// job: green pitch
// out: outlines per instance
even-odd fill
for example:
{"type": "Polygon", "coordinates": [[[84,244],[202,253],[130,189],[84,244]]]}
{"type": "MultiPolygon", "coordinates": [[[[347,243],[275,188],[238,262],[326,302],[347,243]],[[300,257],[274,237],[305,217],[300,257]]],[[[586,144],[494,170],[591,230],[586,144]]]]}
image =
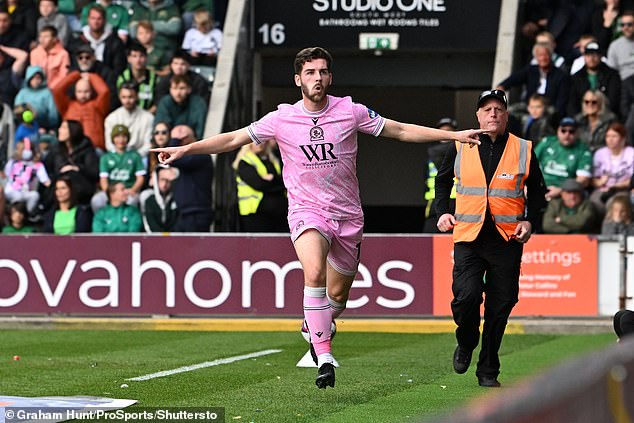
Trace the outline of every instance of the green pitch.
{"type": "MultiPolygon", "coordinates": [[[[318,390],[314,384],[316,369],[296,368],[295,364],[308,348],[299,332],[195,332],[2,330],[0,334],[0,394],[21,396],[83,395],[136,399],[139,407],[171,406],[176,407],[225,407],[227,422],[394,422],[415,421],[451,410],[474,397],[488,394],[492,391],[477,386],[474,364],[464,376],[453,373],[451,358],[455,345],[454,334],[419,334],[339,333],[334,342],[334,352],[342,367],[336,371],[336,389],[318,390]],[[253,353],[270,349],[283,351],[262,356],[141,381],[131,381],[127,379],[206,362],[253,353]]],[[[616,338],[610,334],[593,335],[506,335],[501,350],[502,373],[499,378],[505,387],[565,360],[613,344],[616,338]]]]}

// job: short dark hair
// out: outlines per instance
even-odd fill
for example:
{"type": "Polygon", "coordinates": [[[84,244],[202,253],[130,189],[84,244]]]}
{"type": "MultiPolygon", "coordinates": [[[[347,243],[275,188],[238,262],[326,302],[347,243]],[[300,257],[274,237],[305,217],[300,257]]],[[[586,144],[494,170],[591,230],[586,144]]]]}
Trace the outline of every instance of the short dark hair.
{"type": "Polygon", "coordinates": [[[131,90],[137,93],[138,93],[138,85],[133,81],[125,81],[123,82],[122,82],[119,88],[119,92],[120,91],[124,89],[131,90]]]}
{"type": "Polygon", "coordinates": [[[170,79],[170,86],[175,85],[180,83],[184,83],[188,86],[190,87],[192,86],[190,78],[186,75],[173,75],[170,79]]]}
{"type": "Polygon", "coordinates": [[[184,51],[180,49],[177,49],[173,54],[170,59],[170,64],[175,59],[180,59],[184,60],[188,63],[192,63],[189,55],[184,51]]]}
{"type": "Polygon", "coordinates": [[[326,59],[328,69],[331,73],[332,60],[333,61],[331,54],[325,49],[320,47],[311,47],[303,49],[297,53],[294,62],[294,70],[297,75],[301,74],[302,69],[305,63],[311,61],[315,59],[326,59]]]}
{"type": "Polygon", "coordinates": [[[129,44],[127,51],[127,55],[129,55],[134,51],[142,53],[143,55],[147,56],[147,50],[142,44],[138,42],[133,40],[129,44]]]}
{"type": "Polygon", "coordinates": [[[58,6],[58,0],[40,0],[40,2],[43,1],[49,1],[53,3],[54,3],[55,6],[58,6]]]}
{"type": "Polygon", "coordinates": [[[40,29],[39,33],[46,32],[50,32],[53,37],[57,37],[58,36],[58,32],[57,28],[51,25],[45,25],[40,29]]]}

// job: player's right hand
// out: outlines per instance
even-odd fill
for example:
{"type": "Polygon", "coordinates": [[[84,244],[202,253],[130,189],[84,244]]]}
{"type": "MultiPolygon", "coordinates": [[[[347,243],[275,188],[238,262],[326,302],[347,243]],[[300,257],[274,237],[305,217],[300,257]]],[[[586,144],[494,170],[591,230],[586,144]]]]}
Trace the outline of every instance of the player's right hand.
{"type": "Polygon", "coordinates": [[[182,147],[164,147],[162,148],[156,148],[150,149],[150,152],[158,153],[158,159],[161,164],[169,164],[183,156],[184,152],[182,147]]]}
{"type": "Polygon", "coordinates": [[[450,230],[455,226],[456,222],[455,218],[453,215],[449,213],[444,213],[446,214],[441,215],[439,219],[438,218],[437,228],[442,232],[446,232],[450,230]]]}

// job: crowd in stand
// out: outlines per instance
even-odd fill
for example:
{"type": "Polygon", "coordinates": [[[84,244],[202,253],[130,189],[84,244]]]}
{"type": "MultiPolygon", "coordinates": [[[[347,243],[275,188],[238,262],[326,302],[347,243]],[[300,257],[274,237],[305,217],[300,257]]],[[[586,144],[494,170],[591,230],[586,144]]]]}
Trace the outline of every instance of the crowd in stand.
{"type": "Polygon", "coordinates": [[[222,45],[222,32],[214,17],[217,0],[0,0],[0,138],[4,143],[0,148],[0,220],[4,233],[45,232],[59,234],[86,232],[208,232],[212,221],[211,192],[213,162],[209,155],[184,159],[167,168],[160,165],[149,148],[190,142],[203,136],[216,59],[222,45]]]}
{"type": "Polygon", "coordinates": [[[559,0],[555,1],[527,0],[524,4],[524,20],[521,30],[526,53],[525,64],[498,84],[499,89],[511,90],[515,100],[509,108],[511,115],[511,132],[533,141],[548,190],[547,196],[548,204],[540,231],[557,234],[574,233],[634,233],[632,221],[632,202],[634,190],[634,60],[634,0],[559,0]]]}

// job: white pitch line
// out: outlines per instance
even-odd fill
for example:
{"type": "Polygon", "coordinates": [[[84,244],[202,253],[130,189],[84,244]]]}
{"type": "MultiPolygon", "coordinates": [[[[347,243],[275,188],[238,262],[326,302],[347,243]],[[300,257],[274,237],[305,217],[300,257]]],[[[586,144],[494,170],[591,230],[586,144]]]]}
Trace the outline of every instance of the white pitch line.
{"type": "Polygon", "coordinates": [[[254,358],[281,352],[283,350],[277,349],[268,349],[270,350],[265,350],[248,354],[225,358],[216,360],[178,368],[154,373],[132,378],[125,379],[129,381],[143,381],[172,375],[180,373],[187,372],[209,367],[232,363],[238,361],[254,358]]]}

